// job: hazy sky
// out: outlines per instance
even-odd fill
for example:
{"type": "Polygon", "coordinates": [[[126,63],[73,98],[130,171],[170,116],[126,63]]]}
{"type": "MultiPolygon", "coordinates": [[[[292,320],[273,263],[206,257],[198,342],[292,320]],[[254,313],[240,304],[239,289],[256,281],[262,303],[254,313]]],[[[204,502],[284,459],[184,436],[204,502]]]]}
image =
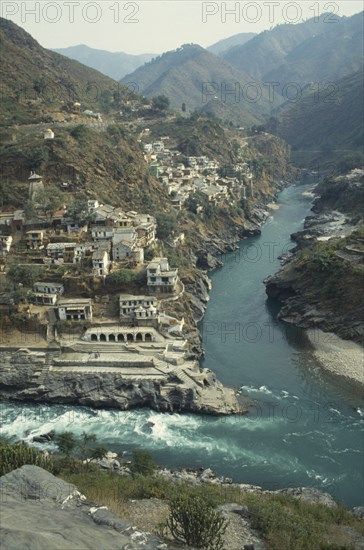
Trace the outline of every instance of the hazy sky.
{"type": "MultiPolygon", "coordinates": [[[[184,43],[197,43],[206,47],[219,40],[241,32],[259,32],[281,23],[295,23],[326,12],[333,12],[340,16],[349,16],[362,10],[362,0],[340,0],[335,2],[303,0],[297,2],[272,0],[212,2],[197,0],[144,0],[130,1],[108,0],[95,1],[83,0],[44,0],[40,1],[22,0],[2,0],[1,15],[12,20],[26,30],[45,47],[50,48],[64,47],[80,44],[86,44],[91,47],[113,51],[124,51],[128,53],[160,53],[167,50],[174,49],[184,43]]],[[[327,24],[336,24],[328,18],[327,24]]]]}

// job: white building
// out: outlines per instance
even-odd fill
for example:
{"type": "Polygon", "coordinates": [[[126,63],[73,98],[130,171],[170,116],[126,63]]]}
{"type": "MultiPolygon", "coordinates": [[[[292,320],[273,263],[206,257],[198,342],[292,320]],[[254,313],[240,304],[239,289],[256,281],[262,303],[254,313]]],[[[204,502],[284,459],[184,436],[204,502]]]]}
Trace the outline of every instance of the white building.
{"type": "Polygon", "coordinates": [[[144,152],[147,153],[151,153],[153,150],[153,145],[151,143],[147,143],[143,145],[144,152]]]}
{"type": "Polygon", "coordinates": [[[62,321],[75,321],[92,320],[92,303],[91,299],[84,299],[79,298],[75,299],[60,299],[57,306],[58,318],[62,321]]]}
{"type": "Polygon", "coordinates": [[[93,239],[98,241],[102,240],[107,241],[111,241],[113,237],[114,233],[114,231],[112,227],[108,226],[97,226],[93,228],[92,229],[91,233],[93,239]]]}
{"type": "Polygon", "coordinates": [[[93,252],[92,257],[92,267],[93,275],[99,277],[106,277],[109,271],[110,261],[109,253],[107,249],[100,247],[93,252]]]}
{"type": "Polygon", "coordinates": [[[44,282],[37,282],[33,284],[33,289],[32,289],[34,293],[49,294],[62,295],[64,292],[64,287],[62,283],[44,282]]]}
{"type": "Polygon", "coordinates": [[[45,130],[44,134],[44,138],[45,140],[49,139],[53,140],[55,135],[54,132],[50,129],[46,129],[48,130],[45,130]]]}
{"type": "Polygon", "coordinates": [[[0,235],[0,254],[5,255],[6,255],[6,253],[10,252],[11,246],[12,245],[13,237],[11,236],[6,236],[0,235]]]}
{"type": "Polygon", "coordinates": [[[43,293],[35,292],[30,295],[29,301],[33,304],[38,305],[52,305],[52,306],[56,305],[58,297],[58,295],[53,293],[43,293]]]}
{"type": "Polygon", "coordinates": [[[99,241],[117,241],[121,240],[126,241],[131,243],[135,243],[137,239],[137,233],[135,227],[123,227],[101,226],[95,226],[91,231],[93,239],[99,241]]]}
{"type": "Polygon", "coordinates": [[[147,269],[147,285],[152,289],[156,291],[163,292],[174,292],[176,288],[178,280],[178,269],[170,269],[168,259],[164,258],[156,257],[148,264],[147,269]]]}
{"type": "Polygon", "coordinates": [[[156,297],[152,296],[148,296],[120,295],[119,299],[120,313],[120,319],[130,318],[134,318],[139,320],[148,319],[157,319],[158,315],[157,301],[156,297]]]}
{"type": "Polygon", "coordinates": [[[155,153],[162,152],[164,149],[164,142],[162,141],[157,141],[152,144],[153,148],[153,150],[155,153]]]}
{"type": "Polygon", "coordinates": [[[87,202],[88,210],[91,212],[95,211],[100,205],[98,201],[99,200],[88,200],[87,202]]]}

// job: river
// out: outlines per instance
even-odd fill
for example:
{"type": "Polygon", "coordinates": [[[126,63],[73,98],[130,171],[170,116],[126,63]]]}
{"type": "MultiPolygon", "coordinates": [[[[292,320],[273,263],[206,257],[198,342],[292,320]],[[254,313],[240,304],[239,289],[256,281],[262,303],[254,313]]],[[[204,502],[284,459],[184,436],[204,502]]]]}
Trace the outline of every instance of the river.
{"type": "Polygon", "coordinates": [[[206,314],[201,326],[205,352],[203,366],[216,372],[220,380],[254,400],[254,405],[248,415],[217,418],[187,414],[161,414],[146,409],[124,412],[114,410],[96,411],[86,408],[61,406],[2,404],[3,434],[31,441],[33,436],[53,430],[96,433],[99,442],[116,451],[130,450],[137,447],[150,450],[156,462],[173,467],[209,467],[237,482],[257,484],[271,490],[286,487],[311,486],[328,492],[348,506],[363,504],[363,438],[364,402],[341,383],[330,378],[315,361],[302,332],[286,326],[275,318],[279,307],[267,300],[262,280],[279,269],[278,256],[293,246],[288,236],[302,227],[304,217],[309,214],[311,203],[306,186],[292,186],[279,193],[278,210],[274,210],[259,236],[242,241],[238,251],[224,256],[224,266],[211,274],[213,287],[206,314]]]}

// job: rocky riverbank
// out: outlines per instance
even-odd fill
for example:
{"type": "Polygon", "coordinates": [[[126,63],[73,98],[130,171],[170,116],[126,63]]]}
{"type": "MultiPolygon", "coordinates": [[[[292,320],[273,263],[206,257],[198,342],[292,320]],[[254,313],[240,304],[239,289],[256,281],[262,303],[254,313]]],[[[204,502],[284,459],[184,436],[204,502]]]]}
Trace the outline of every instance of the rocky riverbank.
{"type": "Polygon", "coordinates": [[[297,244],[296,248],[282,260],[283,267],[279,272],[265,280],[267,296],[281,301],[282,307],[278,316],[281,320],[305,329],[316,329],[329,333],[333,333],[341,338],[362,344],[364,335],[364,325],[362,313],[362,285],[364,265],[364,250],[362,230],[363,222],[362,218],[358,213],[356,201],[352,205],[351,194],[357,196],[364,188],[363,175],[356,171],[348,176],[348,185],[344,185],[345,181],[341,176],[338,181],[322,183],[315,190],[320,193],[315,199],[313,209],[315,215],[306,218],[303,230],[290,236],[297,244]],[[342,211],[332,209],[332,205],[342,207],[342,211]]]}
{"type": "Polygon", "coordinates": [[[159,412],[190,412],[215,415],[236,414],[247,412],[248,402],[239,402],[234,390],[223,386],[212,372],[206,369],[192,368],[186,366],[176,367],[165,365],[160,366],[157,373],[151,372],[152,365],[134,363],[126,369],[120,362],[120,354],[103,354],[91,363],[87,355],[78,354],[33,352],[23,349],[16,352],[0,352],[0,399],[27,402],[41,402],[88,406],[99,408],[115,408],[125,410],[135,408],[148,407],[159,412]]]}

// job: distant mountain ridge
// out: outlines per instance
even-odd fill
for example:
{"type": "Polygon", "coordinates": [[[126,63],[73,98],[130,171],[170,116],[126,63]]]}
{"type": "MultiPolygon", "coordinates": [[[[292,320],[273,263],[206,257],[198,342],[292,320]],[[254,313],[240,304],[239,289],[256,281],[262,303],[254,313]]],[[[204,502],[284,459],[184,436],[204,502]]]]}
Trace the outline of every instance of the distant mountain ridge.
{"type": "Polygon", "coordinates": [[[206,48],[207,50],[216,55],[223,56],[227,51],[236,46],[239,46],[244,44],[256,36],[256,33],[240,33],[227,38],[221,40],[206,48]]]}
{"type": "Polygon", "coordinates": [[[314,92],[284,111],[276,120],[271,120],[267,129],[284,139],[292,146],[293,162],[305,166],[309,163],[321,163],[323,159],[327,162],[337,162],[342,159],[356,157],[359,165],[363,162],[363,122],[364,118],[363,95],[363,71],[358,71],[337,81],[335,88],[324,88],[319,92],[314,92]]]}
{"type": "Polygon", "coordinates": [[[305,40],[289,52],[281,66],[268,72],[263,78],[272,81],[278,80],[286,82],[294,81],[300,83],[302,87],[311,82],[322,82],[335,81],[360,69],[363,65],[364,42],[363,38],[364,20],[364,12],[348,18],[341,18],[336,24],[326,25],[325,31],[305,40]]]}
{"type": "Polygon", "coordinates": [[[179,110],[184,102],[188,111],[205,109],[206,105],[216,101],[226,105],[227,120],[234,120],[240,124],[252,125],[262,120],[270,111],[270,105],[265,94],[256,101],[247,100],[242,96],[241,91],[252,82],[251,76],[238,70],[224,60],[195,44],[186,44],[175,50],[164,53],[125,77],[120,81],[126,83],[135,81],[139,93],[151,97],[163,94],[167,96],[170,100],[172,108],[179,110]]]}
{"type": "Polygon", "coordinates": [[[79,45],[51,50],[80,62],[92,68],[101,72],[117,81],[122,79],[127,74],[137,69],[138,67],[151,60],[156,55],[147,53],[138,55],[128,54],[124,52],[111,52],[104,50],[95,49],[83,44],[79,45]]]}
{"type": "Polygon", "coordinates": [[[277,81],[281,83],[293,81],[299,77],[301,84],[317,79],[342,77],[359,69],[363,58],[363,12],[349,17],[338,17],[331,14],[322,14],[319,19],[313,18],[298,24],[283,24],[261,33],[246,43],[228,50],[223,57],[227,61],[238,69],[246,72],[255,79],[268,82],[277,81]]]}

